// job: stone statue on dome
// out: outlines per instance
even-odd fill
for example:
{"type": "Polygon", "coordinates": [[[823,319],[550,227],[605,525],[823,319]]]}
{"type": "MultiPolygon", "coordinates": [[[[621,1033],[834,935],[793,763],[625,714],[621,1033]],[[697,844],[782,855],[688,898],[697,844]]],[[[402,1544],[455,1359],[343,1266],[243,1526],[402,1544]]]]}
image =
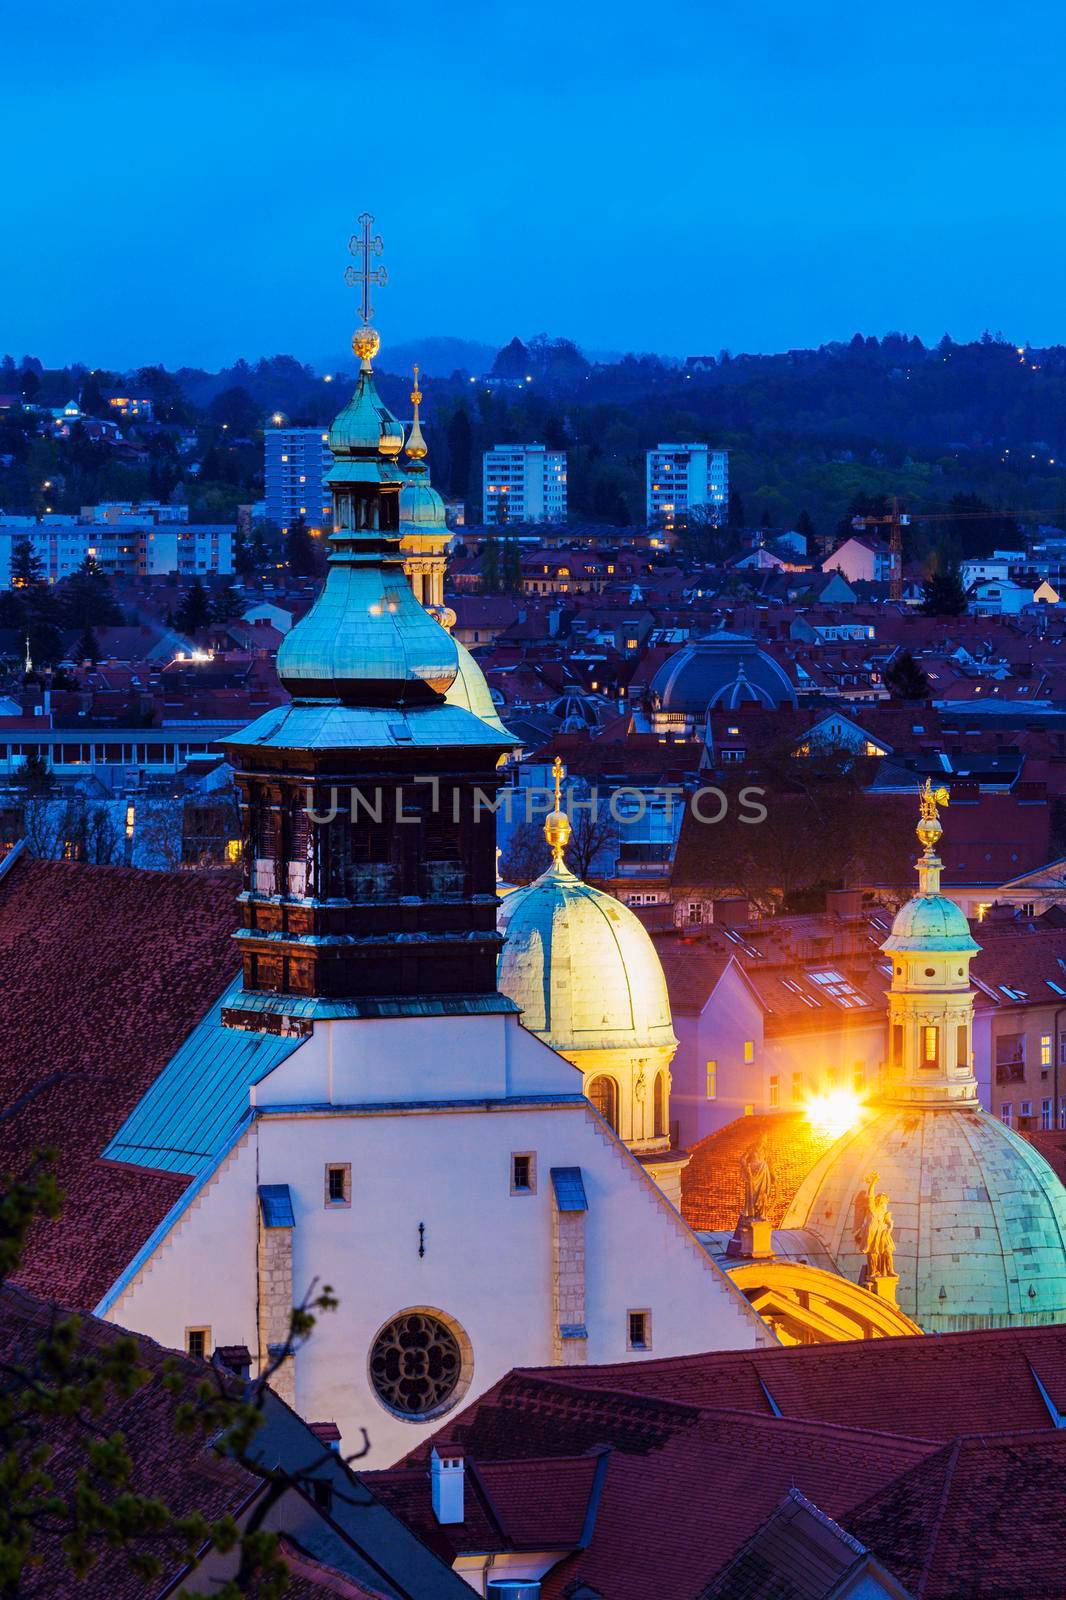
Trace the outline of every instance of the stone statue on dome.
{"type": "Polygon", "coordinates": [[[742,1219],[757,1220],[768,1220],[768,1212],[772,1204],[774,1193],[773,1175],[766,1154],[765,1142],[760,1140],[746,1151],[740,1160],[744,1189],[742,1219]]]}
{"type": "Polygon", "coordinates": [[[866,1257],[868,1279],[886,1278],[894,1276],[894,1222],[889,1207],[888,1195],[876,1190],[879,1175],[875,1170],[867,1175],[867,1210],[864,1230],[860,1230],[861,1248],[866,1257]]]}

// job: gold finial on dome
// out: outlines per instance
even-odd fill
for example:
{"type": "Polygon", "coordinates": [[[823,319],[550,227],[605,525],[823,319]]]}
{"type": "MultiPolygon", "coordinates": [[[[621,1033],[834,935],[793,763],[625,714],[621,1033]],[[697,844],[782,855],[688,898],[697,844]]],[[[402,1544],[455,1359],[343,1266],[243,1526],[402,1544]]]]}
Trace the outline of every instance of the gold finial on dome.
{"type": "Polygon", "coordinates": [[[948,806],[950,797],[948,787],[940,786],[934,789],[928,776],[919,788],[920,816],[916,831],[917,835],[927,854],[931,853],[942,835],[943,827],[939,818],[939,808],[948,806]]]}
{"type": "Polygon", "coordinates": [[[414,385],[410,397],[414,407],[414,416],[405,451],[407,456],[414,461],[422,461],[429,453],[420,426],[419,406],[423,397],[419,385],[419,368],[417,364],[413,367],[414,385]]]}
{"type": "Polygon", "coordinates": [[[345,272],[345,282],[350,286],[360,286],[360,314],[363,326],[353,334],[352,348],[366,370],[370,363],[380,348],[380,337],[376,329],[370,326],[374,313],[371,297],[371,284],[384,286],[388,280],[384,266],[371,267],[371,259],[381,255],[383,247],[380,235],[372,236],[370,231],[374,220],[372,214],[364,213],[357,219],[361,229],[361,236],[353,234],[348,241],[349,252],[356,258],[358,265],[349,265],[345,272]]]}
{"type": "Polygon", "coordinates": [[[566,847],[569,842],[572,831],[569,819],[562,807],[561,798],[561,791],[564,769],[560,758],[556,756],[552,768],[555,790],[554,810],[546,816],[544,827],[545,838],[552,852],[554,865],[562,865],[566,847]]]}

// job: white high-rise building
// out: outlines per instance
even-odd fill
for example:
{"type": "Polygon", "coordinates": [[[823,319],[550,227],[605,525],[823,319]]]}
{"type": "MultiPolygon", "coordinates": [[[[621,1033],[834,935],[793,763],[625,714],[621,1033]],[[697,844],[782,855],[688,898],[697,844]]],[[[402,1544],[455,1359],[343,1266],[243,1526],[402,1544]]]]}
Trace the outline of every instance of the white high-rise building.
{"type": "Polygon", "coordinates": [[[332,516],[330,497],[325,481],[333,465],[333,456],[328,443],[328,429],[279,427],[266,429],[264,470],[266,518],[284,531],[301,515],[309,528],[330,529],[332,516]]]}
{"type": "Polygon", "coordinates": [[[565,452],[547,450],[543,444],[498,445],[483,453],[483,521],[489,525],[522,522],[563,522],[567,515],[567,460],[565,452]]]}
{"type": "Polygon", "coordinates": [[[728,505],[728,451],[712,450],[708,445],[699,443],[662,443],[647,452],[646,509],[648,526],[671,531],[681,515],[697,507],[705,510],[712,521],[718,524],[724,520],[728,505]]]}
{"type": "Polygon", "coordinates": [[[75,574],[89,556],[107,577],[137,578],[177,574],[190,576],[229,575],[234,572],[234,530],[232,526],[190,524],[186,521],[158,522],[137,516],[90,522],[67,519],[37,524],[31,518],[0,520],[0,592],[12,588],[12,569],[19,546],[28,542],[47,583],[57,583],[75,574]]]}

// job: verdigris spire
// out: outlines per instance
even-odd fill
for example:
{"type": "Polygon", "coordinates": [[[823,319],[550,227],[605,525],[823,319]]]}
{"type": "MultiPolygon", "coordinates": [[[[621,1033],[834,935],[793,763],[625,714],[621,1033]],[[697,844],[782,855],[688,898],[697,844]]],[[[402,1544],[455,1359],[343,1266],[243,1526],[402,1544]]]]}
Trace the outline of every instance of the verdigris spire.
{"type": "Polygon", "coordinates": [[[330,537],[326,585],[311,611],[287,634],[276,659],[280,679],[295,699],[338,700],[350,705],[405,706],[432,703],[444,694],[459,670],[457,646],[437,620],[422,608],[405,579],[400,541],[400,491],[405,478],[396,461],[404,442],[402,426],[382,402],[374,381],[372,361],[380,348],[380,336],[372,325],[371,283],[385,283],[385,270],[369,264],[381,251],[381,238],[371,235],[372,216],[360,216],[361,236],[353,236],[349,246],[360,265],[348,268],[345,280],[360,287],[360,324],[351,341],[361,367],[354,395],[336,418],[328,436],[335,462],[327,480],[333,500],[333,530],[330,537]]]}

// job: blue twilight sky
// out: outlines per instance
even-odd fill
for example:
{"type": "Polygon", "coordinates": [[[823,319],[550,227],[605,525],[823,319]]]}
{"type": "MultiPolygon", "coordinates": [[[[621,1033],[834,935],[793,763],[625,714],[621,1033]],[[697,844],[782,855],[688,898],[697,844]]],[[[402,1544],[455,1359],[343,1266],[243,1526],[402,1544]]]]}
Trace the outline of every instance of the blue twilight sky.
{"type": "Polygon", "coordinates": [[[317,362],[343,358],[353,318],[352,295],[342,285],[346,241],[359,211],[375,213],[392,283],[378,295],[379,325],[387,341],[448,333],[495,342],[548,330],[595,349],[772,350],[897,328],[929,338],[975,336],[987,325],[1021,341],[1066,341],[1066,102],[1061,91],[1066,12],[1053,0],[644,0],[344,0],[51,0],[41,5],[7,0],[0,13],[4,66],[0,113],[0,351],[118,366],[155,360],[206,365],[283,351],[317,362]]]}

